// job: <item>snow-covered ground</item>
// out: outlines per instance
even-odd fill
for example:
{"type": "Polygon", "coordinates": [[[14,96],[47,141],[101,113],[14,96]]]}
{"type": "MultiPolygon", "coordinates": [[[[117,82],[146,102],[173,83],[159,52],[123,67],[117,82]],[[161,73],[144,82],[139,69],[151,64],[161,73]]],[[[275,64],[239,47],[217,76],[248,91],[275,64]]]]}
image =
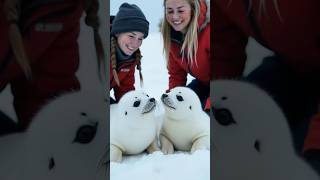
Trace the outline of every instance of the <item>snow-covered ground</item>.
{"type": "Polygon", "coordinates": [[[210,180],[210,152],[206,150],[200,150],[202,151],[197,151],[193,154],[178,152],[172,155],[164,155],[160,152],[156,152],[152,154],[146,155],[144,154],[142,155],[126,157],[122,163],[111,163],[111,167],[110,172],[111,173],[110,180],[151,180],[149,179],[156,180],[210,180]]]}
{"type": "MultiPolygon", "coordinates": [[[[149,179],[160,180],[181,180],[179,179],[188,180],[210,180],[210,152],[204,150],[193,153],[195,154],[177,152],[172,155],[164,155],[160,152],[156,152],[152,154],[141,154],[141,155],[125,157],[121,163],[111,163],[110,176],[110,180],[124,180],[128,179],[133,180],[145,180],[149,179]]],[[[143,56],[142,63],[142,71],[144,80],[144,84],[143,88],[140,87],[140,82],[137,70],[135,76],[136,80],[135,87],[138,89],[142,89],[159,102],[162,94],[168,87],[168,77],[165,60],[162,51],[162,41],[159,33],[151,33],[143,42],[141,48],[141,52],[143,56]]],[[[157,114],[160,115],[164,112],[160,102],[158,108],[157,114]]],[[[193,78],[189,75],[188,82],[193,78]]]]}

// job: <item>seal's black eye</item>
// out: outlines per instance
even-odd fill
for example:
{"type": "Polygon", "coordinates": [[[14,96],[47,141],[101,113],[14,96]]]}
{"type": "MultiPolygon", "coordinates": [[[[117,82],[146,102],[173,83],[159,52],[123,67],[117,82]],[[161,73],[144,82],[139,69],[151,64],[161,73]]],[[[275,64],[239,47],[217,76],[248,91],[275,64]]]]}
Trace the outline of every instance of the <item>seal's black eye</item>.
{"type": "Polygon", "coordinates": [[[140,101],[135,101],[133,105],[133,107],[139,107],[140,103],[140,101]]]}
{"type": "Polygon", "coordinates": [[[147,95],[145,96],[149,97],[149,95],[147,95]]]}
{"type": "Polygon", "coordinates": [[[255,149],[259,152],[260,152],[260,141],[258,140],[256,140],[254,144],[255,149]]]}
{"type": "Polygon", "coordinates": [[[220,125],[224,126],[228,126],[232,124],[236,124],[236,123],[233,117],[231,112],[227,109],[223,108],[219,109],[212,108],[213,110],[213,114],[216,120],[220,125]]]}
{"type": "Polygon", "coordinates": [[[54,168],[55,164],[54,158],[50,158],[48,167],[50,171],[51,170],[54,168]]]}
{"type": "Polygon", "coordinates": [[[177,100],[179,101],[183,101],[184,100],[182,96],[178,95],[176,95],[177,100]]]}
{"type": "Polygon", "coordinates": [[[75,138],[74,141],[75,142],[82,144],[87,144],[91,142],[94,138],[96,134],[97,130],[98,123],[95,123],[95,125],[85,125],[81,126],[78,130],[75,138]]]}

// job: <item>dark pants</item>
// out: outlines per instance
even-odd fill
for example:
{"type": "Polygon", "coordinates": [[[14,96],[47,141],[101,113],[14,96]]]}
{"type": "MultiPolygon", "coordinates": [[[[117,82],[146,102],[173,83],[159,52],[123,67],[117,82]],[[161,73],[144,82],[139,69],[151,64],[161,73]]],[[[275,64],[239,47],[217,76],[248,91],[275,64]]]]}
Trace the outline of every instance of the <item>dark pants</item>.
{"type": "MultiPolygon", "coordinates": [[[[282,109],[287,118],[290,129],[292,133],[294,147],[298,155],[302,155],[303,144],[307,133],[311,117],[317,112],[317,105],[318,107],[320,89],[318,87],[320,84],[319,77],[312,76],[308,77],[302,77],[293,72],[286,64],[282,62],[280,58],[275,56],[265,58],[261,66],[260,66],[252,72],[246,77],[247,80],[256,84],[266,91],[272,96],[282,109]]],[[[320,160],[320,149],[319,152],[314,154],[313,158],[308,155],[308,159],[314,159],[311,161],[307,161],[311,164],[320,172],[320,168],[319,164],[320,160]]]]}
{"type": "Polygon", "coordinates": [[[210,92],[210,88],[209,84],[207,85],[205,85],[198,80],[196,79],[192,80],[187,86],[188,87],[194,91],[198,96],[200,100],[202,105],[202,109],[206,108],[205,107],[206,101],[209,96],[210,92]]]}

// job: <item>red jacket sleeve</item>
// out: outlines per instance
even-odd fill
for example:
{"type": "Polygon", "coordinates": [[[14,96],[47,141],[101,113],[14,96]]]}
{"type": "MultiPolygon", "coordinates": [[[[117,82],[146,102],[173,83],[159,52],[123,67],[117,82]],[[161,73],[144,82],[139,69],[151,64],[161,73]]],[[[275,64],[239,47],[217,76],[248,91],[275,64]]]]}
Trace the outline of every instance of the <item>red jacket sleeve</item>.
{"type": "Polygon", "coordinates": [[[245,63],[246,58],[245,49],[248,39],[248,37],[238,29],[234,22],[231,22],[229,18],[224,15],[218,4],[213,3],[212,7],[213,16],[212,14],[213,22],[213,43],[211,44],[213,47],[213,51],[212,55],[213,59],[212,66],[212,71],[213,79],[222,78],[229,78],[238,77],[242,75],[244,69],[245,63]]]}
{"type": "Polygon", "coordinates": [[[320,150],[320,111],[311,119],[307,135],[305,139],[303,151],[306,152],[310,150],[320,150]]]}
{"type": "Polygon", "coordinates": [[[169,59],[168,67],[169,81],[169,89],[171,89],[178,86],[185,86],[187,81],[187,73],[178,63],[176,59],[175,60],[171,53],[170,52],[169,59]]]}
{"type": "Polygon", "coordinates": [[[208,97],[206,101],[205,107],[204,110],[206,111],[210,111],[211,105],[210,97],[208,97]]]}

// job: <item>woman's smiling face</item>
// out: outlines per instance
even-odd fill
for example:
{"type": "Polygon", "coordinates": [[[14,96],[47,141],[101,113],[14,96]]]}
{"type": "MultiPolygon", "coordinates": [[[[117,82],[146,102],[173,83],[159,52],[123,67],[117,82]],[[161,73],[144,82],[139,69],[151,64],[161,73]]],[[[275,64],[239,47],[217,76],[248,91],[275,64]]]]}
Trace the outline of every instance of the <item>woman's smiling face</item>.
{"type": "Polygon", "coordinates": [[[122,51],[124,53],[127,55],[132,55],[135,51],[139,49],[139,48],[142,44],[142,42],[144,38],[144,34],[140,32],[136,31],[134,31],[130,32],[120,33],[117,37],[117,41],[118,45],[122,51]]]}
{"type": "Polygon", "coordinates": [[[183,33],[185,33],[190,22],[191,18],[191,7],[187,0],[166,0],[165,4],[165,8],[166,18],[167,21],[175,31],[179,31],[183,33]]]}

